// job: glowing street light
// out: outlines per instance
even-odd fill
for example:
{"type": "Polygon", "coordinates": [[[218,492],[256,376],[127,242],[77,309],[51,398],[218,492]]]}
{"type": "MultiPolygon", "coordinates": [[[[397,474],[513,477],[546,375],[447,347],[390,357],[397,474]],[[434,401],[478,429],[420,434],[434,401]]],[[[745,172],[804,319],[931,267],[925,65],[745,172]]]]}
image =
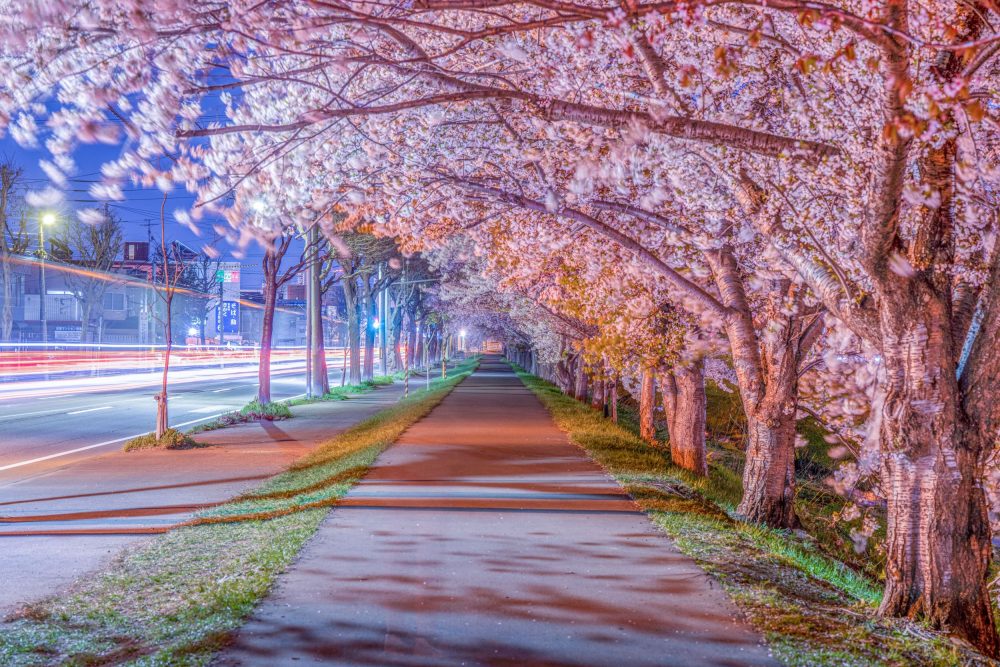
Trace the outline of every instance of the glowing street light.
{"type": "Polygon", "coordinates": [[[42,341],[43,345],[48,343],[47,320],[45,309],[46,296],[47,292],[46,285],[45,263],[46,255],[44,241],[44,227],[56,224],[58,220],[58,216],[53,211],[46,211],[39,214],[39,224],[38,231],[39,235],[38,248],[40,264],[40,318],[42,330],[42,341]]]}

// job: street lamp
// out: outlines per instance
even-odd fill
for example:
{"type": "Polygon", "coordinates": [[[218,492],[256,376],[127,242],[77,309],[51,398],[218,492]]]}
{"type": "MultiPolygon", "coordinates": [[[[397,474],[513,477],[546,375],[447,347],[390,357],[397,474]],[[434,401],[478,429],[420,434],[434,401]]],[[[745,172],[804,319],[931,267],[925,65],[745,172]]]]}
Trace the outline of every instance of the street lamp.
{"type": "Polygon", "coordinates": [[[45,308],[47,291],[46,286],[45,264],[46,256],[44,241],[44,230],[46,226],[52,225],[57,222],[57,217],[55,213],[48,211],[40,214],[38,231],[39,235],[38,248],[40,263],[40,317],[42,333],[42,342],[44,346],[48,343],[47,321],[45,308]]]}

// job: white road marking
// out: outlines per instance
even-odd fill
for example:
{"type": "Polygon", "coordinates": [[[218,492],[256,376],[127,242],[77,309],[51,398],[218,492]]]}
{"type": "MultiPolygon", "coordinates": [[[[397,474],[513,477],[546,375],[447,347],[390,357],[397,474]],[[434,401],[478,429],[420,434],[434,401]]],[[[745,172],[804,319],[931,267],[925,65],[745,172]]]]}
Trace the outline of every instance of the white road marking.
{"type": "Polygon", "coordinates": [[[222,410],[224,411],[231,410],[235,409],[235,407],[215,406],[207,406],[205,407],[199,408],[187,411],[191,413],[200,414],[222,410]]]}
{"type": "Polygon", "coordinates": [[[61,409],[51,409],[33,412],[11,414],[0,416],[0,421],[40,415],[47,414],[52,414],[61,412],[61,409]]]}
{"type": "Polygon", "coordinates": [[[75,415],[87,413],[97,411],[112,409],[112,406],[102,406],[98,407],[69,412],[65,413],[68,415],[75,415]]]}
{"type": "MultiPolygon", "coordinates": [[[[65,456],[72,454],[118,443],[123,442],[132,438],[147,434],[147,432],[136,434],[118,438],[91,445],[77,448],[3,466],[0,466],[0,471],[3,471],[65,456]]],[[[219,417],[222,413],[207,416],[171,425],[174,429],[219,417]]],[[[302,397],[306,394],[299,394],[281,400],[290,400],[302,397]]]]}
{"type": "Polygon", "coordinates": [[[228,387],[222,389],[212,390],[211,394],[212,393],[219,393],[232,390],[233,389],[235,389],[235,387],[228,387]]]}

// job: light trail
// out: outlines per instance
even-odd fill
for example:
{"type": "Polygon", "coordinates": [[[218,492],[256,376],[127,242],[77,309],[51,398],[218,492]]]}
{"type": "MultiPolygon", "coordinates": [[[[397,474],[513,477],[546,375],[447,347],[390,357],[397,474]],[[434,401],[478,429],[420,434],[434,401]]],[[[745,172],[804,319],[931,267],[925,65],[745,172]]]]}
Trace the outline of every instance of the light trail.
{"type": "MultiPolygon", "coordinates": [[[[119,391],[158,387],[162,381],[159,372],[147,372],[100,377],[67,378],[23,381],[0,384],[0,403],[25,398],[38,399],[50,397],[63,397],[95,392],[119,391]]],[[[171,370],[169,377],[170,387],[198,382],[222,380],[256,379],[258,374],[256,363],[250,364],[243,363],[240,368],[212,368],[210,373],[206,373],[206,369],[171,370]]],[[[272,364],[272,376],[304,373],[305,361],[295,361],[272,364]]]]}
{"type": "MultiPolygon", "coordinates": [[[[20,344],[0,343],[0,382],[16,381],[29,376],[88,372],[95,375],[142,370],[150,372],[162,369],[165,360],[166,346],[68,344],[64,345],[20,344]]],[[[218,366],[233,363],[258,363],[260,348],[249,346],[193,346],[173,346],[171,354],[171,368],[218,366]]],[[[279,362],[304,358],[304,347],[277,347],[272,350],[272,361],[279,362]]],[[[329,348],[328,354],[342,353],[342,348],[329,348]]]]}

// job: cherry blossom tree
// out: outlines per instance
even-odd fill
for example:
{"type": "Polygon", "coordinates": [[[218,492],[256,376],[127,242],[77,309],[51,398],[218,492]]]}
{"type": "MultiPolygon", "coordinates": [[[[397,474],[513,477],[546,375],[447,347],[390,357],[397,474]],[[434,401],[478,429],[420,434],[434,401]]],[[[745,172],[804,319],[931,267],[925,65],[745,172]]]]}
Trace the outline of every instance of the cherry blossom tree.
{"type": "MultiPolygon", "coordinates": [[[[793,444],[801,374],[819,355],[813,348],[830,316],[878,353],[883,366],[871,402],[889,511],[887,585],[881,613],[925,617],[996,656],[998,645],[986,583],[991,548],[982,469],[998,438],[1000,354],[984,334],[1000,324],[996,207],[997,153],[998,8],[992,2],[936,0],[930,3],[784,0],[755,6],[731,0],[714,3],[631,2],[624,5],[536,0],[420,0],[412,4],[80,0],[8,2],[0,6],[0,124],[25,146],[44,141],[51,156],[43,165],[55,185],[32,195],[36,202],[57,200],[79,142],[123,143],[121,157],[106,165],[93,194],[114,200],[128,180],[168,190],[183,184],[198,200],[180,220],[196,229],[213,214],[226,220],[225,233],[239,246],[275,235],[277,220],[309,226],[341,209],[432,245],[459,234],[484,234],[492,245],[529,255],[533,245],[564,255],[573,243],[641,285],[656,307],[669,303],[709,336],[727,338],[750,431],[741,515],[774,525],[794,526],[793,444]],[[265,220],[249,214],[261,205],[276,213],[265,220]]],[[[589,337],[587,316],[555,310],[536,331],[518,317],[505,324],[579,390],[579,341],[589,337]]],[[[613,374],[645,362],[648,398],[651,349],[641,346],[617,359],[609,352],[600,359],[613,374]]],[[[612,302],[629,292],[614,276],[590,276],[581,283],[612,302]]],[[[522,266],[495,261],[497,271],[517,286],[538,278],[522,266]]],[[[656,310],[644,306],[624,319],[632,325],[656,310]]],[[[546,284],[561,298],[580,290],[546,284]]]]}

